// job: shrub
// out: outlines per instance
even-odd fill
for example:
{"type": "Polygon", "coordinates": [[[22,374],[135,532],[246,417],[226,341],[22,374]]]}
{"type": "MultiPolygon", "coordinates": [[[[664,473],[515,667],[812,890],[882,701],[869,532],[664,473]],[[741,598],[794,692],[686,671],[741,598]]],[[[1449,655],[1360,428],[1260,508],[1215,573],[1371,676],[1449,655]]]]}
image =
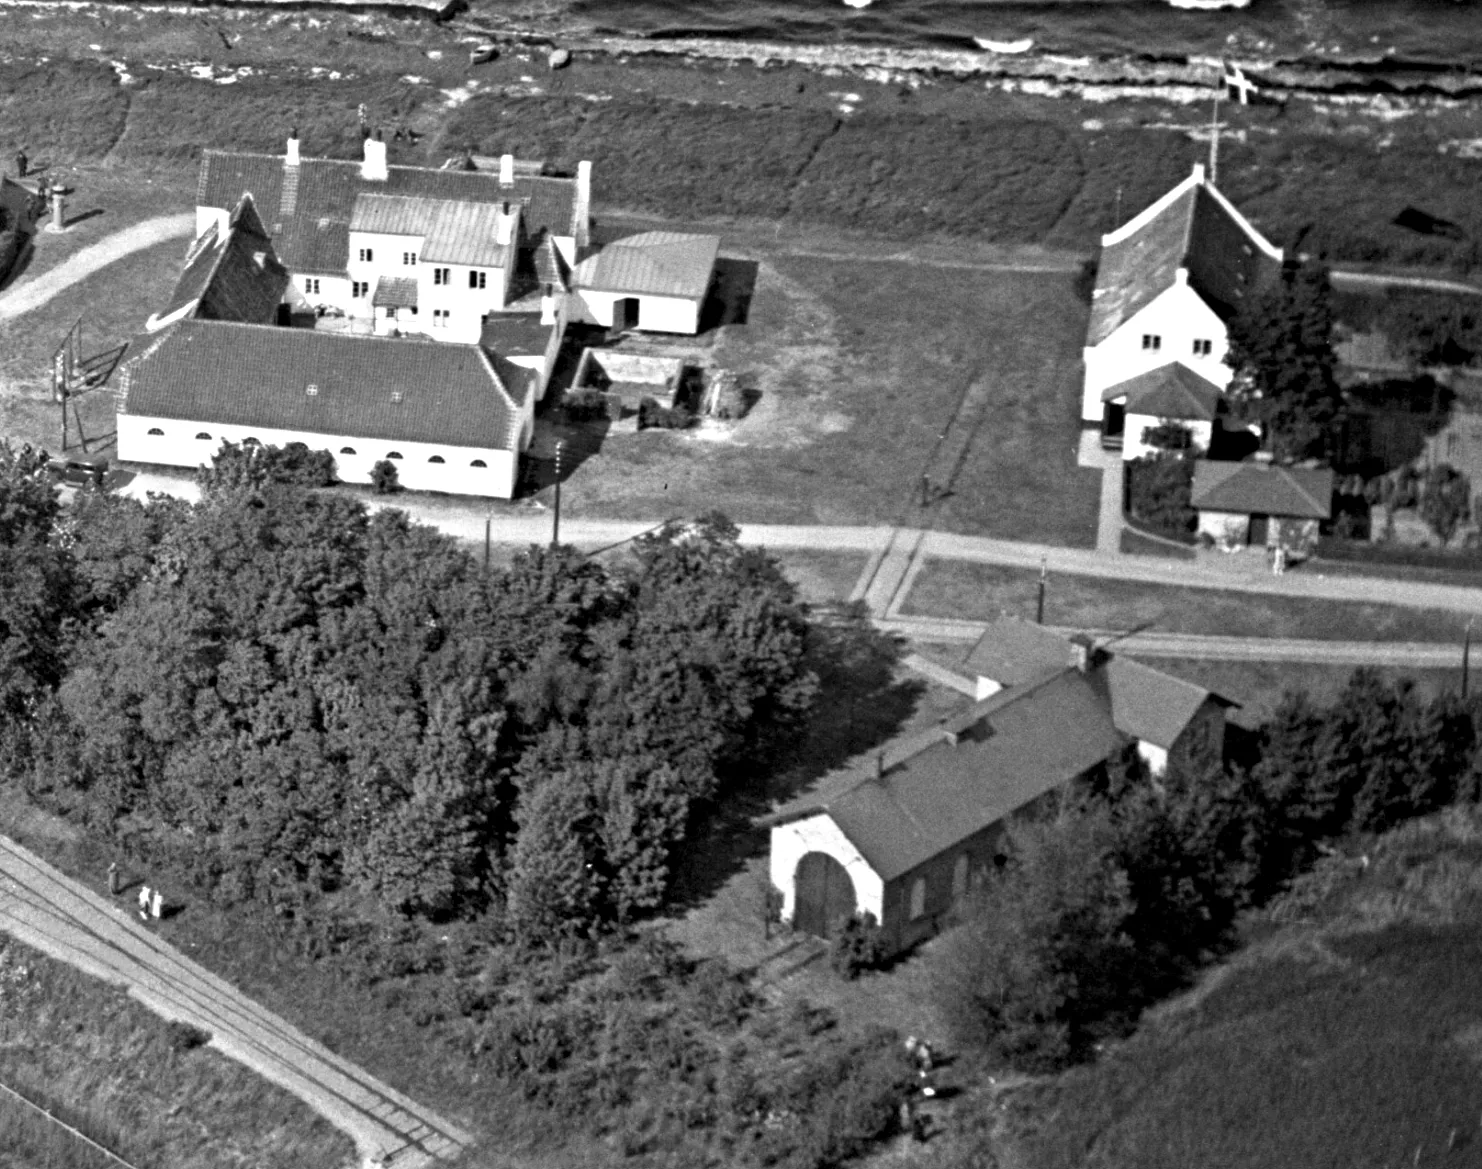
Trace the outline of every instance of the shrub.
{"type": "Polygon", "coordinates": [[[830,945],[830,963],[834,970],[847,980],[856,979],[862,973],[880,968],[886,956],[886,949],[880,928],[873,914],[864,912],[854,914],[835,934],[830,945]]]}
{"type": "Polygon", "coordinates": [[[1449,464],[1439,464],[1430,468],[1424,477],[1419,506],[1421,517],[1437,537],[1443,547],[1449,543],[1459,525],[1471,516],[1471,489],[1469,479],[1449,464]]]}
{"type": "Polygon", "coordinates": [[[1145,428],[1142,437],[1142,443],[1162,451],[1183,453],[1193,450],[1195,446],[1192,429],[1188,425],[1169,419],[1162,419],[1157,426],[1145,428]]]}
{"type": "Polygon", "coordinates": [[[566,419],[572,422],[584,422],[609,418],[608,396],[599,390],[588,388],[567,395],[563,401],[562,406],[566,419]]]}
{"type": "Polygon", "coordinates": [[[654,398],[646,397],[640,401],[638,417],[639,430],[652,428],[677,430],[690,428],[696,419],[690,412],[678,407],[672,408],[663,407],[654,398]]]}
{"type": "Polygon", "coordinates": [[[284,447],[266,446],[253,442],[239,444],[223,443],[209,467],[203,467],[197,472],[196,481],[205,494],[237,489],[260,490],[270,484],[284,484],[311,488],[328,486],[335,482],[337,468],[333,456],[326,450],[311,451],[305,443],[291,443],[284,447]]]}
{"type": "Polygon", "coordinates": [[[4,283],[9,276],[19,256],[21,239],[17,231],[13,229],[0,231],[0,284],[4,283]]]}
{"type": "Polygon", "coordinates": [[[1199,517],[1190,502],[1195,461],[1170,451],[1132,460],[1128,465],[1129,485],[1128,509],[1133,516],[1155,530],[1178,536],[1194,532],[1199,517]]]}
{"type": "Polygon", "coordinates": [[[212,1037],[210,1033],[198,1027],[179,1020],[169,1020],[166,1026],[168,1044],[173,1051],[184,1053],[205,1046],[210,1043],[212,1037]]]}
{"type": "Polygon", "coordinates": [[[391,460],[379,460],[373,467],[371,474],[371,482],[376,494],[392,494],[401,490],[397,468],[391,460]]]}

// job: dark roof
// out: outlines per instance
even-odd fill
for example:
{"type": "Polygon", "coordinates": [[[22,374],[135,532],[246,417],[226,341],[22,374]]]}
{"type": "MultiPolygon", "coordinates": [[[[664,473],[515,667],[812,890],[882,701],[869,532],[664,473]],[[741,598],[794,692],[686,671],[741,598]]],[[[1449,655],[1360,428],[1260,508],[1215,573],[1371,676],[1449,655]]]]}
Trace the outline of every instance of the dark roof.
{"type": "Polygon", "coordinates": [[[1238,704],[1204,688],[1126,657],[1113,655],[1108,657],[1103,667],[1106,673],[1114,725],[1124,734],[1166,749],[1171,747],[1207,700],[1229,708],[1238,704]]]}
{"type": "Polygon", "coordinates": [[[416,278],[406,277],[379,277],[372,298],[373,307],[394,307],[399,308],[416,307],[418,303],[418,286],[416,278]]]}
{"type": "Polygon", "coordinates": [[[1106,388],[1101,395],[1103,402],[1125,397],[1125,413],[1185,420],[1214,420],[1224,397],[1219,386],[1179,362],[1171,362],[1106,388]]]}
{"type": "Polygon", "coordinates": [[[1251,462],[1227,462],[1200,460],[1196,463],[1191,494],[1191,505],[1201,510],[1298,518],[1330,518],[1333,489],[1333,472],[1327,469],[1301,469],[1251,462]]]}
{"type": "Polygon", "coordinates": [[[1065,669],[1026,687],[1007,690],[973,705],[943,727],[905,741],[896,753],[886,753],[884,775],[857,769],[826,778],[817,794],[799,797],[769,819],[778,823],[826,812],[884,881],[892,880],[1098,765],[1126,742],[1113,725],[1102,674],[1065,669]]]}
{"type": "Polygon", "coordinates": [[[189,318],[266,324],[272,323],[291,277],[278,259],[257,212],[251,195],[243,195],[231,216],[225,233],[219,232],[214,224],[193,244],[182,273],[164,309],[153,315],[147,328],[158,328],[174,319],[189,318]]]}
{"type": "Polygon", "coordinates": [[[704,297],[708,289],[718,254],[720,239],[715,236],[657,231],[644,233],[612,242],[597,253],[579,262],[571,275],[573,284],[586,289],[698,299],[704,297]]]}
{"type": "Polygon", "coordinates": [[[1201,168],[1127,224],[1103,237],[1086,343],[1095,346],[1176,282],[1178,269],[1186,269],[1190,286],[1223,318],[1229,319],[1249,292],[1277,274],[1281,255],[1204,177],[1201,168]]]}
{"type": "Polygon", "coordinates": [[[311,330],[207,321],[183,321],[147,340],[138,356],[125,363],[123,409],[134,415],[396,441],[445,443],[451,446],[512,450],[519,440],[520,406],[535,384],[533,374],[474,346],[430,341],[357,336],[311,330]]]}
{"type": "Polygon", "coordinates": [[[296,167],[288,167],[282,155],[249,154],[208,150],[203,155],[198,180],[197,205],[221,208],[233,207],[245,190],[254,193],[282,261],[295,273],[343,274],[346,268],[349,226],[358,196],[363,194],[407,197],[480,204],[497,204],[509,199],[521,203],[525,228],[532,233],[542,228],[558,236],[575,235],[576,180],[568,177],[516,173],[512,187],[501,187],[497,172],[390,165],[386,181],[362,179],[360,161],[303,158],[296,167]]]}
{"type": "Polygon", "coordinates": [[[963,658],[962,665],[975,676],[987,678],[1004,686],[1022,686],[1064,669],[1071,661],[1070,643],[1060,635],[1040,625],[1012,617],[1003,617],[988,625],[983,634],[963,658]]]}
{"type": "Polygon", "coordinates": [[[565,293],[570,292],[569,271],[565,259],[555,244],[554,239],[548,232],[543,232],[540,237],[534,250],[534,258],[537,277],[542,285],[551,285],[556,292],[565,293]]]}
{"type": "Polygon", "coordinates": [[[555,325],[541,324],[537,313],[489,313],[484,316],[480,341],[481,346],[507,356],[545,355],[555,325]]]}

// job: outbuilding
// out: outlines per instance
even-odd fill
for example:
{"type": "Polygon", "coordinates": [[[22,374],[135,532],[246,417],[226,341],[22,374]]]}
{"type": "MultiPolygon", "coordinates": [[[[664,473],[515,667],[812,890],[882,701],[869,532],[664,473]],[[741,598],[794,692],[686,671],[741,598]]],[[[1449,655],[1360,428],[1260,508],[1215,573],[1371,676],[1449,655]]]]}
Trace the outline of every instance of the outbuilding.
{"type": "Polygon", "coordinates": [[[717,236],[653,231],[618,240],[577,264],[571,275],[572,292],[579,307],[573,318],[619,330],[629,329],[691,335],[699,333],[702,308],[710,290],[721,241],[717,236]]]}
{"type": "Polygon", "coordinates": [[[1233,462],[1201,460],[1195,466],[1190,503],[1198,511],[1198,530],[1222,547],[1233,548],[1247,545],[1290,548],[1308,546],[1316,539],[1320,522],[1331,518],[1334,477],[1330,469],[1288,467],[1251,461],[1233,462]]]}

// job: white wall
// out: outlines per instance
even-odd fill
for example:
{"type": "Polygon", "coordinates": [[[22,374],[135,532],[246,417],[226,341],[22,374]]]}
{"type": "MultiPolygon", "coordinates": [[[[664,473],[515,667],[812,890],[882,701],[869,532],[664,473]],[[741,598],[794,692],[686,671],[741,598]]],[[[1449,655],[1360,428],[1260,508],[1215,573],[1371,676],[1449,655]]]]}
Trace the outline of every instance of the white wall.
{"type": "Polygon", "coordinates": [[[230,217],[230,210],[198,205],[196,209],[196,224],[195,239],[197,240],[215,224],[219,233],[223,235],[227,231],[230,217]]]}
{"type": "MultiPolygon", "coordinates": [[[[1127,461],[1146,455],[1157,453],[1157,449],[1143,442],[1143,434],[1145,430],[1159,426],[1163,420],[1157,416],[1141,414],[1126,414],[1125,419],[1124,444],[1122,451],[1122,460],[1127,461]]],[[[1212,439],[1213,423],[1209,421],[1187,420],[1172,420],[1192,431],[1194,443],[1204,451],[1208,450],[1212,439]]]]}
{"type": "MultiPolygon", "coordinates": [[[[638,330],[693,335],[699,332],[700,301],[654,296],[638,296],[639,304],[638,330]]],[[[613,325],[615,303],[633,294],[577,289],[572,294],[571,313],[574,319],[609,327],[613,325]]]]}
{"type": "Polygon", "coordinates": [[[258,427],[227,426],[209,422],[193,422],[120,413],[117,418],[117,447],[119,460],[194,468],[209,463],[224,441],[239,443],[251,436],[265,445],[282,446],[301,441],[314,450],[329,450],[336,459],[338,478],[347,483],[370,483],[372,466],[394,450],[404,457],[395,461],[400,484],[407,489],[501,498],[512,498],[518,469],[518,455],[510,451],[326,435],[258,427]],[[474,459],[484,460],[486,468],[475,468],[470,465],[474,459]],[[445,459],[443,465],[428,462],[435,455],[445,459]],[[341,452],[347,445],[356,452],[353,456],[341,452]],[[163,431],[161,435],[149,435],[151,428],[163,431]],[[195,437],[201,433],[210,434],[209,440],[195,437]]]}
{"type": "Polygon", "coordinates": [[[1141,757],[1152,774],[1162,776],[1167,770],[1168,750],[1141,739],[1135,740],[1137,753],[1141,757]]]}
{"type": "Polygon", "coordinates": [[[372,314],[372,300],[379,277],[418,278],[421,270],[420,255],[424,239],[419,235],[390,234],[353,231],[348,234],[349,240],[346,267],[349,280],[368,284],[366,295],[361,298],[347,298],[342,306],[349,315],[369,318],[372,314]],[[403,264],[404,253],[416,253],[419,261],[413,265],[403,264]],[[371,248],[372,259],[366,263],[358,259],[362,248],[371,248]]]}
{"type": "Polygon", "coordinates": [[[1227,330],[1218,315],[1185,283],[1179,282],[1166,290],[1097,346],[1083,349],[1086,370],[1083,397],[1082,420],[1099,423],[1103,416],[1102,392],[1109,387],[1175,360],[1186,365],[1222,389],[1228,386],[1233,372],[1223,363],[1228,350],[1227,330]],[[1207,338],[1212,344],[1209,357],[1194,356],[1194,341],[1207,338]],[[1142,349],[1143,334],[1159,335],[1162,344],[1158,350],[1142,349]]]}
{"type": "Polygon", "coordinates": [[[1246,544],[1249,530],[1249,516],[1241,513],[1232,513],[1203,509],[1198,510],[1198,533],[1208,535],[1220,546],[1242,546],[1246,544]]]}
{"type": "Polygon", "coordinates": [[[770,865],[769,870],[772,884],[783,893],[782,920],[791,922],[796,906],[795,876],[798,865],[805,854],[816,851],[830,856],[843,866],[853,882],[857,911],[872,913],[877,922],[884,922],[884,883],[828,814],[821,814],[774,827],[771,831],[770,865]]]}

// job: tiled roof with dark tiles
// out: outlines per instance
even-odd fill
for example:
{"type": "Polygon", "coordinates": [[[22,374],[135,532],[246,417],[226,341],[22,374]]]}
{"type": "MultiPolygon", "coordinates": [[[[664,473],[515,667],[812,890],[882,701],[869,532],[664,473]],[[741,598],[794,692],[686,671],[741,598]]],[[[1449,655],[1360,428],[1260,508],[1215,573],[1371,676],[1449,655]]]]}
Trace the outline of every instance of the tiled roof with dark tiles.
{"type": "Polygon", "coordinates": [[[165,308],[151,317],[147,328],[156,329],[173,320],[187,318],[255,323],[272,323],[291,277],[279,262],[250,196],[244,195],[234,210],[224,233],[214,224],[194,243],[183,271],[165,308]]]}
{"type": "Polygon", "coordinates": [[[416,278],[406,277],[379,277],[372,298],[373,307],[384,307],[407,308],[416,307],[418,303],[418,286],[416,278]]]}
{"type": "Polygon", "coordinates": [[[556,246],[553,238],[548,232],[541,235],[534,250],[534,260],[537,279],[543,285],[550,285],[555,292],[566,293],[570,291],[570,272],[564,257],[556,246]]]}
{"type": "Polygon", "coordinates": [[[1097,346],[1155,298],[1174,285],[1179,268],[1187,270],[1190,287],[1226,320],[1252,291],[1274,277],[1280,266],[1280,253],[1197,171],[1120,229],[1103,237],[1086,344],[1097,346]]]}
{"type": "Polygon", "coordinates": [[[963,658],[962,668],[979,677],[987,678],[1004,686],[1022,685],[1055,673],[1069,665],[1071,658],[1070,644],[1062,636],[1040,625],[1012,617],[1002,617],[988,625],[984,632],[963,658]]]}
{"type": "Polygon", "coordinates": [[[1191,505],[1197,509],[1241,514],[1323,519],[1330,518],[1334,478],[1331,470],[1294,468],[1251,462],[1229,462],[1201,459],[1196,463],[1191,494],[1191,505]]]}
{"type": "Polygon", "coordinates": [[[157,335],[126,365],[124,410],[132,415],[383,440],[434,443],[486,449],[514,449],[533,382],[531,372],[490,356],[477,346],[430,341],[354,336],[310,330],[186,320],[157,335]]]}
{"type": "Polygon", "coordinates": [[[709,286],[721,242],[716,236],[657,231],[644,233],[612,242],[594,255],[580,261],[572,273],[572,284],[580,289],[696,299],[704,297],[709,286]]]}
{"type": "Polygon", "coordinates": [[[1065,669],[1024,687],[1004,691],[972,706],[948,728],[917,736],[913,753],[895,762],[888,755],[883,776],[861,768],[824,778],[817,793],[800,796],[767,819],[774,824],[826,812],[884,881],[894,879],[1095,767],[1126,743],[1112,722],[1104,675],[1065,669]]]}
{"type": "Polygon", "coordinates": [[[544,355],[551,341],[555,325],[541,323],[538,313],[490,313],[483,316],[480,346],[506,356],[525,356],[544,355]]]}
{"type": "Polygon", "coordinates": [[[1206,701],[1212,701],[1224,707],[1237,706],[1234,702],[1195,684],[1123,656],[1114,655],[1104,663],[1112,709],[1113,722],[1122,733],[1165,749],[1171,748],[1206,701]]]}
{"type": "Polygon", "coordinates": [[[1125,412],[1181,420],[1214,420],[1224,399],[1220,387],[1181,363],[1171,362],[1106,388],[1101,395],[1103,401],[1125,400],[1125,412]]]}
{"type": "Polygon", "coordinates": [[[512,187],[501,186],[497,172],[390,166],[386,180],[363,179],[359,161],[303,158],[296,169],[298,186],[291,214],[282,209],[281,194],[286,166],[282,156],[207,151],[203,157],[198,185],[198,205],[231,208],[244,191],[251,190],[262,208],[279,208],[280,218],[269,224],[281,259],[294,272],[328,275],[345,273],[349,227],[358,195],[402,196],[480,204],[498,204],[508,200],[520,202],[527,232],[546,231],[565,238],[575,234],[577,184],[575,178],[516,173],[512,187]]]}

